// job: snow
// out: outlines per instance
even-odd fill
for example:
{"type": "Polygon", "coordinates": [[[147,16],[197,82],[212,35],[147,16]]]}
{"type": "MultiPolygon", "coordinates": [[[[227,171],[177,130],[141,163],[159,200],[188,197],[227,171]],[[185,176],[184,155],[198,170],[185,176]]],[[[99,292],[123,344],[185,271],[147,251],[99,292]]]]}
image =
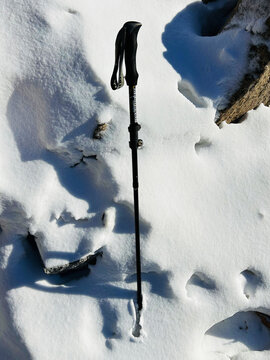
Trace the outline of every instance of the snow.
{"type": "Polygon", "coordinates": [[[200,36],[202,21],[218,14],[220,21],[225,17],[226,0],[206,5],[188,0],[147,1],[64,1],[4,0],[1,5],[0,74],[0,222],[1,228],[0,269],[0,347],[1,359],[148,359],[184,359],[188,360],[221,359],[269,359],[269,329],[254,312],[270,315],[269,236],[270,219],[269,192],[270,167],[269,109],[263,106],[250,112],[242,124],[224,124],[220,129],[215,125],[216,107],[223,102],[226,91],[234,87],[243,74],[250,34],[235,28],[215,36],[200,36]],[[114,62],[114,41],[121,26],[128,20],[140,21],[143,25],[138,36],[137,68],[140,75],[137,90],[138,121],[142,126],[140,133],[145,145],[139,152],[139,166],[143,288],[144,304],[140,322],[140,336],[136,338],[136,289],[131,156],[128,144],[128,87],[115,92],[110,89],[110,78],[114,62]],[[104,256],[81,277],[46,275],[42,266],[51,267],[68,263],[101,249],[104,256]],[[108,124],[101,140],[91,138],[96,126],[104,123],[108,124]],[[28,232],[36,236],[39,252],[35,251],[26,239],[28,232]],[[241,326],[245,321],[249,324],[246,330],[241,326]]]}

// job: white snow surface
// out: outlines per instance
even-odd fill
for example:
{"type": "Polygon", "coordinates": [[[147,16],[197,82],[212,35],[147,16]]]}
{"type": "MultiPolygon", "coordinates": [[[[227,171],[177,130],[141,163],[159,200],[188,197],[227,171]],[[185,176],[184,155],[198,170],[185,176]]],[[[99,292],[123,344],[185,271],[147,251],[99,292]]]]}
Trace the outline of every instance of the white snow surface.
{"type": "Polygon", "coordinates": [[[249,113],[245,122],[217,127],[214,121],[218,101],[243,75],[250,34],[240,29],[234,29],[215,36],[201,36],[200,29],[204,21],[220,11],[226,4],[225,0],[206,5],[188,0],[113,0],[37,0],[1,0],[0,73],[0,247],[0,358],[4,360],[26,359],[51,360],[107,359],[264,360],[270,358],[270,333],[266,318],[270,311],[269,237],[270,231],[270,110],[263,106],[249,113]],[[134,337],[136,288],[131,161],[127,130],[129,123],[127,86],[115,92],[109,86],[114,60],[114,44],[117,33],[124,23],[130,20],[140,21],[143,25],[138,36],[137,68],[140,76],[137,88],[137,110],[144,146],[139,152],[139,170],[143,293],[144,301],[140,337],[134,337]],[[103,256],[85,277],[71,278],[45,274],[42,268],[65,264],[102,248],[103,256]],[[109,124],[101,140],[92,139],[93,131],[98,123],[109,124]],[[26,240],[28,231],[36,237],[42,262],[26,240]],[[263,322],[257,311],[267,315],[263,322]]]}

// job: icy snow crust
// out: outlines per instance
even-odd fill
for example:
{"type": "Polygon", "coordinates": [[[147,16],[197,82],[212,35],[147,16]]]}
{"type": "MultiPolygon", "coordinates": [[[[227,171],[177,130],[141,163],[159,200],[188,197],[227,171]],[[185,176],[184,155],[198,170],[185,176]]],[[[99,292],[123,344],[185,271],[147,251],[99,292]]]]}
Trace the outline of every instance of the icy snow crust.
{"type": "MultiPolygon", "coordinates": [[[[270,332],[254,311],[270,315],[269,234],[270,125],[269,109],[263,106],[249,113],[247,121],[236,125],[226,125],[221,129],[215,125],[215,101],[222,93],[227,83],[240,76],[248,35],[238,30],[213,37],[201,37],[195,30],[207,6],[182,0],[116,1],[65,1],[3,0],[1,5],[0,74],[0,168],[1,248],[0,347],[1,359],[92,359],[141,359],[232,360],[269,359],[270,332]],[[141,335],[138,339],[132,335],[135,324],[135,274],[130,151],[128,147],[128,88],[114,92],[109,89],[109,83],[113,64],[115,35],[127,20],[141,21],[143,26],[139,33],[138,68],[140,76],[137,92],[138,121],[143,125],[140,135],[145,145],[139,153],[139,168],[142,238],[142,261],[144,306],[141,335]],[[36,236],[43,262],[48,267],[66,263],[102,248],[103,256],[87,277],[71,279],[45,275],[39,258],[26,240],[27,231],[36,236]],[[102,140],[91,139],[97,123],[109,123],[102,140]],[[179,74],[190,94],[191,102],[178,91],[179,74]]],[[[221,6],[221,0],[207,7],[221,6]]]]}

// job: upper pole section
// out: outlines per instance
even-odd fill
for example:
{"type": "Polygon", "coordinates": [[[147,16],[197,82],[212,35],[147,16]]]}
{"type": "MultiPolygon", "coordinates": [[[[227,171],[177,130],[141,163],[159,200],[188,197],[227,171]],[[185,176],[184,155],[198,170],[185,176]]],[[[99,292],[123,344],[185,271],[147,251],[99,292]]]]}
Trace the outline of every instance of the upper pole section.
{"type": "Polygon", "coordinates": [[[119,32],[116,39],[115,46],[115,63],[113,72],[111,80],[111,86],[113,90],[121,88],[124,84],[124,79],[122,71],[122,65],[124,56],[125,54],[126,77],[125,75],[127,86],[136,86],[138,79],[138,74],[136,66],[137,38],[138,32],[142,24],[134,21],[130,21],[125,23],[121,30],[119,32]]]}

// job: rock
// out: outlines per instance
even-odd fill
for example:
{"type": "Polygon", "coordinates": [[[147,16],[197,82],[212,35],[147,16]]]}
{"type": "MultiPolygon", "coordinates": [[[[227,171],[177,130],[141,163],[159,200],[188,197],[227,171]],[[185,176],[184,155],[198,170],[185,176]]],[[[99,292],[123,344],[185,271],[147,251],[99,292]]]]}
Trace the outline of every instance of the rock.
{"type": "Polygon", "coordinates": [[[222,31],[226,31],[237,27],[250,33],[250,43],[247,61],[248,64],[247,69],[237,89],[232,92],[232,95],[228,96],[229,100],[225,109],[219,110],[219,116],[217,120],[217,125],[224,121],[228,123],[235,122],[249,111],[256,108],[261,104],[268,106],[270,105],[270,17],[270,0],[239,0],[228,21],[222,31]]]}
{"type": "Polygon", "coordinates": [[[100,123],[102,124],[98,124],[95,129],[93,134],[93,138],[96,139],[102,139],[103,133],[104,133],[108,126],[108,124],[106,123],[100,123]]]}
{"type": "MultiPolygon", "coordinates": [[[[95,265],[98,257],[102,257],[103,253],[100,249],[93,254],[90,254],[83,257],[76,261],[66,264],[49,268],[44,267],[43,269],[46,274],[49,275],[62,274],[66,274],[80,270],[84,269],[88,269],[88,265],[95,265]]],[[[88,275],[90,271],[86,271],[88,272],[84,275],[88,275]]]]}
{"type": "Polygon", "coordinates": [[[227,23],[224,27],[223,31],[230,29],[233,27],[238,27],[246,30],[253,34],[264,34],[267,29],[268,25],[266,23],[269,17],[270,13],[270,4],[269,0],[238,0],[238,1],[227,23]]]}
{"type": "Polygon", "coordinates": [[[236,100],[235,101],[231,100],[231,105],[226,109],[221,111],[217,122],[218,126],[221,122],[225,121],[228,123],[233,122],[237,122],[244,115],[249,111],[258,107],[262,103],[268,107],[270,104],[270,61],[265,67],[263,73],[255,80],[250,83],[250,80],[247,74],[243,80],[239,89],[233,96],[236,100]]]}

